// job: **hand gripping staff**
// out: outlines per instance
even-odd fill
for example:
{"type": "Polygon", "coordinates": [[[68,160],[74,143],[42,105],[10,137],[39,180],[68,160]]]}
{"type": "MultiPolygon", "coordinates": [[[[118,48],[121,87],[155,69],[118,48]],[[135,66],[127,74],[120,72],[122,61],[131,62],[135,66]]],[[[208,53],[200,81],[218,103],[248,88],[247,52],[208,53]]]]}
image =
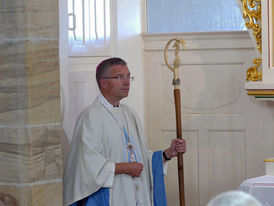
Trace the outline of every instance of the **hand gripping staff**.
{"type": "MultiPolygon", "coordinates": [[[[181,110],[180,93],[180,89],[179,85],[180,85],[179,73],[180,59],[178,54],[179,54],[180,48],[185,49],[185,41],[179,38],[173,38],[167,43],[165,48],[164,53],[165,62],[168,68],[173,72],[174,76],[172,83],[174,86],[174,98],[175,102],[176,120],[176,124],[177,138],[182,139],[182,133],[181,114],[181,110]],[[174,42],[173,48],[175,49],[175,60],[173,61],[173,65],[169,65],[167,58],[168,48],[172,41],[173,42],[174,42]]],[[[178,172],[179,186],[180,206],[185,206],[184,184],[184,172],[183,159],[183,155],[182,153],[178,153],[177,157],[178,172]]]]}

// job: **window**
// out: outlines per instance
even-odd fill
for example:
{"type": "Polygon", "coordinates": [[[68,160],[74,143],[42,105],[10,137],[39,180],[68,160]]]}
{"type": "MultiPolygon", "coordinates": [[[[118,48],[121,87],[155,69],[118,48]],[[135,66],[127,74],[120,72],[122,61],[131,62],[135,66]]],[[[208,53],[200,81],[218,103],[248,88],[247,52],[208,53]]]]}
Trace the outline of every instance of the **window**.
{"type": "Polygon", "coordinates": [[[104,56],[108,55],[110,46],[110,4],[109,0],[68,0],[68,12],[69,52],[69,56],[104,56]]]}
{"type": "Polygon", "coordinates": [[[208,1],[200,0],[147,0],[148,33],[158,33],[181,32],[191,32],[214,31],[225,31],[246,30],[244,21],[241,14],[237,4],[236,0],[206,0],[208,1]]]}

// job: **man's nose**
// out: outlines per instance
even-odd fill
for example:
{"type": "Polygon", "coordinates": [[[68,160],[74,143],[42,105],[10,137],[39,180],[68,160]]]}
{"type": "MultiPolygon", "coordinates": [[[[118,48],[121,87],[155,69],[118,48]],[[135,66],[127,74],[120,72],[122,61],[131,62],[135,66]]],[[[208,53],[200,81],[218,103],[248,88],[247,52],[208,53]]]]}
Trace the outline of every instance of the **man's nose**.
{"type": "Polygon", "coordinates": [[[130,80],[131,79],[127,78],[124,80],[124,84],[129,85],[130,84],[130,80]]]}
{"type": "Polygon", "coordinates": [[[124,83],[124,85],[130,86],[128,85],[130,85],[130,81],[128,80],[127,79],[124,83]]]}

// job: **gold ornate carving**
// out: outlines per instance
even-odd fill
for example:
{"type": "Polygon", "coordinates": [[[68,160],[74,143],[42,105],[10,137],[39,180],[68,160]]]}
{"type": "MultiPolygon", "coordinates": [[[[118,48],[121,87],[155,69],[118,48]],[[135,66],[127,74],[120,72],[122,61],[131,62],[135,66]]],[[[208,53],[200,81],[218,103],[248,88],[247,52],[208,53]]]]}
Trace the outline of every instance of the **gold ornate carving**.
{"type": "MultiPolygon", "coordinates": [[[[252,29],[253,30],[253,34],[255,38],[257,46],[258,51],[259,50],[261,56],[262,54],[262,40],[261,19],[261,0],[240,0],[242,1],[243,11],[243,18],[247,20],[245,24],[248,29],[252,29]]],[[[262,79],[262,72],[258,70],[260,69],[261,70],[262,57],[252,60],[255,65],[249,68],[246,73],[247,73],[247,81],[257,81],[262,79]]]]}
{"type": "Polygon", "coordinates": [[[164,52],[164,56],[165,62],[167,66],[174,74],[173,85],[176,87],[174,88],[178,88],[180,84],[179,73],[180,60],[179,55],[180,47],[181,49],[180,44],[182,47],[182,49],[185,49],[185,44],[184,40],[183,40],[179,38],[173,38],[167,43],[164,52]],[[175,47],[175,60],[173,62],[173,66],[171,66],[168,62],[167,56],[168,48],[171,42],[172,42],[175,41],[173,47],[174,49],[175,47]]]}
{"type": "Polygon", "coordinates": [[[260,68],[262,62],[262,58],[255,58],[253,61],[253,62],[255,65],[249,68],[246,72],[246,80],[249,81],[255,81],[262,80],[262,72],[257,69],[260,68]]]}

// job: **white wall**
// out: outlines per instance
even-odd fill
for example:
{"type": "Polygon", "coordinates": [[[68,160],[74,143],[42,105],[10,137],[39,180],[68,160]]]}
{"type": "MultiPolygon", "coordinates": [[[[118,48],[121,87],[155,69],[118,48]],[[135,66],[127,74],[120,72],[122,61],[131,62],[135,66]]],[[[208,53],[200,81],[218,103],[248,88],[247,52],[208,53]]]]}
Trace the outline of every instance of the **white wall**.
{"type": "MultiPolygon", "coordinates": [[[[250,141],[242,141],[240,146],[245,148],[244,152],[238,151],[242,158],[239,164],[243,164],[243,172],[236,173],[237,177],[241,180],[263,174],[263,158],[273,154],[273,147],[272,126],[274,125],[272,103],[258,102],[252,97],[247,97],[244,90],[245,72],[244,62],[253,51],[251,43],[246,32],[230,35],[217,33],[216,36],[206,33],[201,41],[201,36],[186,34],[181,36],[188,39],[187,45],[188,51],[181,58],[187,68],[194,63],[195,67],[205,67],[210,73],[215,69],[224,78],[224,71],[229,69],[229,72],[238,74],[240,96],[223,110],[216,109],[200,112],[201,117],[213,115],[213,121],[206,119],[197,124],[193,120],[192,124],[186,124],[184,130],[188,130],[188,135],[190,146],[186,163],[189,163],[186,175],[190,175],[187,184],[195,184],[193,188],[188,187],[187,191],[195,195],[199,194],[200,202],[205,202],[213,195],[208,193],[210,172],[208,163],[199,160],[207,157],[201,149],[208,151],[215,151],[215,141],[211,142],[213,148],[203,147],[203,138],[207,137],[207,127],[200,131],[200,127],[206,127],[204,123],[220,126],[221,131],[229,132],[231,128],[241,132],[247,127],[247,136],[242,133],[238,136],[242,139],[252,137],[250,141]],[[225,123],[230,116],[244,116],[249,111],[251,114],[245,116],[240,126],[236,124],[224,124],[220,122],[214,123],[216,120],[215,116],[222,115],[225,123]],[[200,137],[191,138],[192,126],[196,128],[200,137]],[[258,117],[265,122],[259,124],[260,131],[257,124],[247,124],[254,123],[258,117]],[[196,155],[196,160],[192,161],[192,155],[196,155]],[[235,54],[235,47],[239,54],[235,54]],[[203,183],[202,179],[208,181],[203,183]],[[203,184],[198,185],[198,181],[203,184]]],[[[111,56],[117,56],[126,60],[132,75],[136,77],[131,87],[130,96],[124,101],[138,113],[144,124],[147,116],[149,131],[149,142],[152,149],[167,146],[167,139],[175,136],[174,125],[168,121],[164,126],[168,127],[163,133],[161,129],[161,116],[162,103],[153,97],[162,91],[155,81],[155,75],[150,72],[161,68],[166,69],[163,60],[163,49],[166,43],[174,35],[154,36],[144,36],[145,44],[140,34],[145,30],[144,18],[145,14],[145,2],[141,0],[111,0],[111,17],[111,56]],[[145,94],[153,87],[156,91],[151,97],[145,94]],[[151,85],[148,81],[148,90],[145,81],[148,75],[151,80],[151,85]],[[144,68],[151,75],[146,74],[144,68]],[[151,114],[152,108],[155,113],[151,114]],[[143,51],[145,46],[145,54],[143,51]],[[144,67],[144,59],[146,63],[144,67]]],[[[60,18],[61,26],[60,37],[61,83],[64,88],[64,128],[70,140],[76,118],[81,110],[95,98],[98,91],[95,79],[95,69],[97,64],[106,57],[87,57],[67,58],[67,46],[64,40],[66,36],[66,14],[64,10],[66,0],[60,0],[60,18]]],[[[193,97],[202,98],[206,103],[215,102],[214,98],[208,98],[192,93],[193,97]]],[[[190,121],[192,116],[197,116],[197,111],[184,108],[190,121]]],[[[168,178],[172,178],[167,184],[173,184],[172,179],[177,176],[172,174],[173,167],[171,162],[168,178]]],[[[170,186],[168,190],[169,201],[179,198],[171,195],[173,190],[170,186]]],[[[193,198],[194,204],[199,206],[198,199],[193,198]]],[[[223,96],[219,93],[218,101],[223,100],[223,96]]],[[[168,111],[173,111],[173,106],[168,105],[168,111]]],[[[213,80],[217,81],[218,77],[216,72],[213,80]]],[[[234,143],[227,148],[234,149],[234,143]]],[[[228,186],[217,182],[215,185],[228,186]]],[[[228,135],[221,134],[225,140],[228,135]]],[[[210,93],[216,90],[205,90],[210,93]]],[[[193,80],[193,85],[199,80],[193,80]]],[[[220,135],[211,137],[217,139],[220,135]]],[[[171,117],[174,112],[169,112],[171,117]]],[[[201,73],[206,70],[202,68],[201,73]]],[[[193,72],[190,67],[189,71],[193,72]]]]}
{"type": "Polygon", "coordinates": [[[144,15],[144,11],[143,7],[144,1],[140,0],[118,0],[116,9],[117,21],[112,23],[115,27],[114,30],[117,29],[114,35],[115,38],[114,43],[113,52],[113,56],[117,56],[122,58],[126,60],[129,68],[132,74],[135,78],[131,85],[131,89],[129,97],[125,99],[125,103],[132,107],[139,115],[143,123],[144,121],[144,95],[145,89],[143,60],[142,56],[143,48],[143,44],[141,35],[142,29],[142,16],[144,15]]]}

